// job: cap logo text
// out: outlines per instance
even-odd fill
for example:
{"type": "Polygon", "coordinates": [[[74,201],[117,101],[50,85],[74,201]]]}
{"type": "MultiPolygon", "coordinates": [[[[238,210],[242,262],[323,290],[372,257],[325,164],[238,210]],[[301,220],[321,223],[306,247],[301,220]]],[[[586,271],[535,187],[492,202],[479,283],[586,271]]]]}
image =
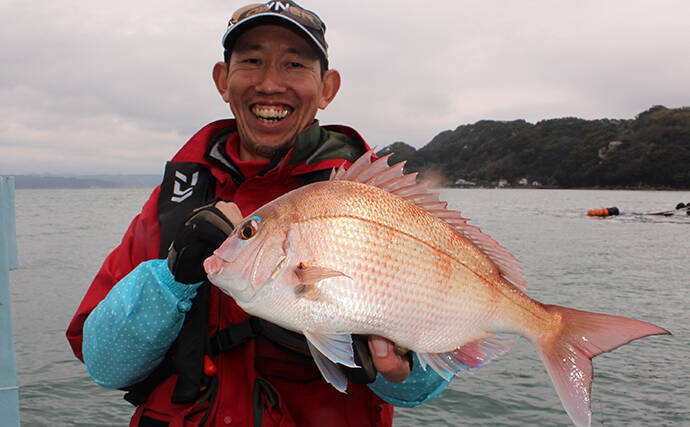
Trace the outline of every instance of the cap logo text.
{"type": "Polygon", "coordinates": [[[290,4],[288,4],[278,1],[272,1],[274,2],[269,2],[267,5],[268,9],[277,12],[279,12],[287,10],[290,6],[290,4]]]}

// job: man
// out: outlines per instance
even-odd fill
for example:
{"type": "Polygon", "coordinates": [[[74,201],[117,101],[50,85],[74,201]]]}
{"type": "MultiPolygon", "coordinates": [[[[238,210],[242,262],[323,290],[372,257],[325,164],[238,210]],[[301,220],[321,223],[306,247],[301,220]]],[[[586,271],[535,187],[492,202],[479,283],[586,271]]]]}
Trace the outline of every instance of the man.
{"type": "Polygon", "coordinates": [[[318,16],[290,1],[245,6],[235,13],[223,38],[226,59],[213,67],[213,78],[221,97],[229,104],[235,119],[210,123],[190,139],[166,166],[165,177],[128,229],[120,246],[109,255],[83,300],[66,333],[75,354],[84,361],[92,377],[103,386],[128,389],[127,399],[138,406],[130,424],[143,426],[176,425],[391,425],[393,408],[382,400],[403,405],[415,405],[439,393],[447,385],[437,375],[414,368],[412,380],[393,386],[409,377],[412,359],[395,352],[392,343],[380,337],[356,337],[354,347],[362,369],[347,371],[350,382],[347,395],[339,392],[323,380],[304,346],[303,337],[245,314],[232,299],[206,282],[201,262],[217,248],[238,221],[262,205],[299,186],[326,178],[331,168],[354,160],[370,148],[354,130],[341,126],[321,127],[315,119],[318,109],[325,109],[337,94],[340,84],[339,72],[329,69],[324,26],[318,16]],[[383,376],[369,386],[377,371],[383,376]]]}

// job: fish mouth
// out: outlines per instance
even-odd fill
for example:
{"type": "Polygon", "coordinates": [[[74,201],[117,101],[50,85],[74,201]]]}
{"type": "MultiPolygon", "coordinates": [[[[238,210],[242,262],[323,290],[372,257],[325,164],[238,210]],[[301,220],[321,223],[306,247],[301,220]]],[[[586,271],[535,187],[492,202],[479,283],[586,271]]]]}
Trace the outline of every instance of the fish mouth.
{"type": "Polygon", "coordinates": [[[251,112],[261,121],[268,123],[276,123],[284,119],[291,114],[294,109],[288,105],[282,104],[255,104],[251,106],[251,112]]]}
{"type": "Polygon", "coordinates": [[[225,261],[214,253],[210,256],[204,260],[203,265],[205,271],[206,271],[208,279],[211,280],[216,277],[222,274],[225,261]]]}
{"type": "MultiPolygon", "coordinates": [[[[252,297],[246,293],[251,289],[250,283],[246,280],[242,278],[242,274],[238,274],[234,273],[232,268],[225,268],[230,263],[214,253],[205,260],[204,259],[203,265],[207,275],[208,280],[222,291],[238,301],[240,300],[244,301],[252,297]]],[[[255,293],[251,290],[250,294],[255,293]]]]}
{"type": "Polygon", "coordinates": [[[213,283],[222,288],[232,288],[232,292],[243,292],[250,288],[255,290],[260,288],[264,279],[261,268],[263,258],[266,245],[266,239],[259,240],[255,245],[248,247],[236,235],[239,229],[235,229],[229,239],[202,263],[209,279],[213,283]]]}

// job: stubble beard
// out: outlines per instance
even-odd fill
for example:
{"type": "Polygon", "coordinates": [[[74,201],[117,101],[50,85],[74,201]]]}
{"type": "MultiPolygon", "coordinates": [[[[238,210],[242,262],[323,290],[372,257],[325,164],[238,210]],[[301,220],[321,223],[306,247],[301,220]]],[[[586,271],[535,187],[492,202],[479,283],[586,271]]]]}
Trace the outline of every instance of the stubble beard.
{"type": "Polygon", "coordinates": [[[276,153],[280,152],[284,152],[293,144],[290,142],[286,142],[276,146],[274,145],[266,145],[262,144],[252,141],[250,141],[248,145],[251,150],[255,153],[263,157],[271,159],[276,153]]]}

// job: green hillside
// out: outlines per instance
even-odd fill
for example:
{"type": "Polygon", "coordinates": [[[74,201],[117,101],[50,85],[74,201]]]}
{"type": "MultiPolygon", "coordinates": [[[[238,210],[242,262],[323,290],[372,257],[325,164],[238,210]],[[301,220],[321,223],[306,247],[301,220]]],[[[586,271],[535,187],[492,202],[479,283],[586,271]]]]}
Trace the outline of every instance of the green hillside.
{"type": "Polygon", "coordinates": [[[585,120],[573,117],[545,120],[534,124],[519,120],[505,122],[484,120],[440,133],[419,151],[400,141],[381,150],[380,154],[394,151],[393,161],[407,160],[406,171],[417,171],[439,175],[445,185],[452,185],[462,179],[478,185],[496,185],[501,179],[513,186],[531,184],[562,188],[592,187],[613,188],[690,188],[690,106],[674,110],[656,105],[631,120],[602,119],[598,120],[585,120]]]}

